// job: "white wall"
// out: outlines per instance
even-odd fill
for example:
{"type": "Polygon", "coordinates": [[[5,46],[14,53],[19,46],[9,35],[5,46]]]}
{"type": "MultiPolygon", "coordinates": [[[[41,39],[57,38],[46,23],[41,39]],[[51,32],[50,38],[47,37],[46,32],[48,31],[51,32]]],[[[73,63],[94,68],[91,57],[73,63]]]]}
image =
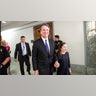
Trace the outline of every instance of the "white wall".
{"type": "Polygon", "coordinates": [[[35,39],[34,38],[33,33],[33,27],[31,27],[29,28],[16,31],[12,30],[14,31],[10,30],[3,31],[2,34],[1,32],[3,39],[7,41],[11,48],[11,57],[15,57],[14,56],[15,45],[20,42],[20,38],[23,34],[26,38],[26,43],[27,41],[30,45],[31,50],[32,49],[32,45],[31,40],[35,39]]]}
{"type": "MultiPolygon", "coordinates": [[[[53,23],[54,30],[54,34],[56,34],[60,35],[60,39],[64,41],[68,44],[69,53],[70,53],[71,64],[77,64],[84,65],[85,60],[84,53],[84,37],[83,26],[83,22],[76,22],[78,21],[74,22],[70,21],[71,22],[67,21],[68,22],[64,21],[66,22],[62,21],[58,22],[57,21],[53,23]]],[[[35,39],[34,38],[33,33],[33,27],[31,27],[29,28],[17,31],[13,31],[9,30],[8,32],[8,30],[4,32],[2,32],[3,39],[4,39],[8,42],[11,47],[11,51],[12,51],[11,55],[13,58],[14,54],[14,51],[16,43],[20,42],[20,36],[22,35],[26,36],[26,41],[29,42],[31,48],[32,50],[32,45],[31,40],[35,39]]]]}
{"type": "Polygon", "coordinates": [[[68,45],[68,49],[70,54],[71,64],[75,64],[84,65],[86,64],[83,62],[85,62],[84,51],[84,37],[83,26],[83,22],[76,22],[78,21],[74,22],[70,21],[65,22],[67,21],[63,22],[56,22],[58,21],[54,22],[54,32],[55,36],[57,33],[59,35],[61,40],[65,41],[68,45]]]}

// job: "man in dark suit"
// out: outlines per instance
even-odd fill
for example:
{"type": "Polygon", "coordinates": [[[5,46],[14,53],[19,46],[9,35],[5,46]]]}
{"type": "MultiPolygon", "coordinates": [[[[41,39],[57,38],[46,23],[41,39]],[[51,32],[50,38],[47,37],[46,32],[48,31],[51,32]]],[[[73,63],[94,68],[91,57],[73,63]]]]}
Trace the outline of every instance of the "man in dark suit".
{"type": "Polygon", "coordinates": [[[41,38],[35,41],[34,42],[32,50],[32,58],[33,66],[34,74],[37,75],[52,75],[53,71],[53,68],[55,60],[54,58],[55,46],[54,41],[48,38],[50,29],[48,25],[47,24],[43,24],[41,27],[40,31],[41,37],[41,38]]]}
{"type": "Polygon", "coordinates": [[[63,42],[59,39],[59,35],[55,35],[54,37],[55,45],[55,52],[57,53],[59,45],[63,42]]]}
{"type": "Polygon", "coordinates": [[[14,56],[14,58],[17,62],[17,53],[18,55],[18,59],[20,66],[20,70],[22,75],[25,75],[24,70],[24,61],[27,67],[28,74],[31,75],[30,70],[30,60],[29,60],[31,56],[31,51],[29,45],[29,43],[25,42],[26,40],[25,41],[25,36],[21,36],[21,42],[17,44],[16,45],[14,56]]]}

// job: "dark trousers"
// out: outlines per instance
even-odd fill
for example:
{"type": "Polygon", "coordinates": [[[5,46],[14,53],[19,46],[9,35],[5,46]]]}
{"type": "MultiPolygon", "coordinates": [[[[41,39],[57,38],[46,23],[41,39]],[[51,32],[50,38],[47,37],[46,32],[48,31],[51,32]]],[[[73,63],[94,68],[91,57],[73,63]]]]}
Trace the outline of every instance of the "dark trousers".
{"type": "Polygon", "coordinates": [[[27,55],[23,56],[22,56],[19,61],[20,67],[20,71],[22,75],[25,75],[24,68],[24,61],[27,67],[27,72],[30,72],[30,65],[29,56],[27,55]]]}
{"type": "Polygon", "coordinates": [[[53,75],[53,71],[52,67],[42,67],[44,68],[39,68],[39,75],[53,75]]]}
{"type": "Polygon", "coordinates": [[[0,75],[7,75],[7,67],[5,65],[4,67],[0,69],[0,75]]]}

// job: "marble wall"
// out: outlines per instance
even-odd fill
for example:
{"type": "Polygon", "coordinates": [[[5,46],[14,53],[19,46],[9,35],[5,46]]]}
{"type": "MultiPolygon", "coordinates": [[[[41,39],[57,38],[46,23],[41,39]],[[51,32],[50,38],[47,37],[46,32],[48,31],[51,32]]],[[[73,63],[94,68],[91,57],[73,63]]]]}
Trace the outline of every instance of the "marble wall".
{"type": "MultiPolygon", "coordinates": [[[[87,47],[86,45],[87,58],[87,62],[86,67],[87,65],[87,74],[94,75],[96,74],[96,30],[90,31],[88,32],[86,28],[86,34],[87,38],[86,43],[87,47]]],[[[87,29],[87,26],[86,27],[87,29]]]]}

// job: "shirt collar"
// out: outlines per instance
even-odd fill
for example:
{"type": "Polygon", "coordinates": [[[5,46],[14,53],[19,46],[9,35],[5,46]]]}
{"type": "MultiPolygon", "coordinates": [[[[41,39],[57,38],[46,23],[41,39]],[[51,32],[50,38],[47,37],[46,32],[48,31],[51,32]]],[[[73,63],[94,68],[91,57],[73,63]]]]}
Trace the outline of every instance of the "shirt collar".
{"type": "Polygon", "coordinates": [[[48,43],[48,38],[45,39],[44,37],[41,37],[44,43],[45,43],[45,41],[46,39],[48,43]]]}
{"type": "Polygon", "coordinates": [[[21,44],[25,44],[25,42],[23,43],[22,41],[21,44]]]}

